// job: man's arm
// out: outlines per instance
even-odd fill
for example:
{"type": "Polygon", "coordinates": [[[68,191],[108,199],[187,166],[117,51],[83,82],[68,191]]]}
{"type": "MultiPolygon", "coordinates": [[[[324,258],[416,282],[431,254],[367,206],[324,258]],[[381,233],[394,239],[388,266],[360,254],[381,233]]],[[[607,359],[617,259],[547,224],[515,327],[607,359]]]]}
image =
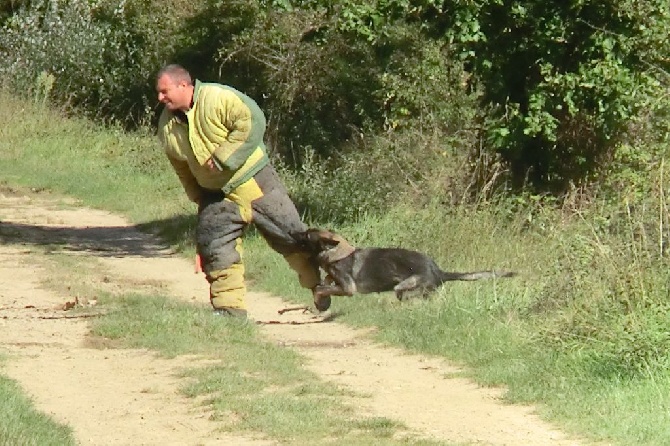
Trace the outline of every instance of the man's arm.
{"type": "Polygon", "coordinates": [[[227,139],[213,152],[213,162],[217,167],[234,171],[239,169],[258,146],[262,145],[266,126],[266,121],[263,113],[254,101],[245,96],[239,95],[231,90],[222,89],[216,105],[219,119],[228,130],[227,139]]]}
{"type": "Polygon", "coordinates": [[[201,196],[202,189],[197,182],[190,169],[187,162],[176,159],[169,155],[168,158],[182,185],[189,199],[195,203],[199,203],[201,196]]]}

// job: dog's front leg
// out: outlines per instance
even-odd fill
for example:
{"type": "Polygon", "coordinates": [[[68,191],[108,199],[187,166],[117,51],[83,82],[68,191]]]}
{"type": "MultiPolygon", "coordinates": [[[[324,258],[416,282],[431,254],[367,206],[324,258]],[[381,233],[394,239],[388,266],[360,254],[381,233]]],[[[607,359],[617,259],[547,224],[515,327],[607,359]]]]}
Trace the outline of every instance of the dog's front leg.
{"type": "Polygon", "coordinates": [[[355,282],[351,276],[339,276],[339,277],[329,274],[327,277],[329,283],[322,283],[315,288],[315,294],[325,297],[333,295],[342,296],[352,296],[356,291],[355,282]]]}
{"type": "Polygon", "coordinates": [[[328,285],[322,284],[316,286],[315,290],[315,294],[319,297],[323,297],[335,295],[338,296],[352,296],[354,293],[351,291],[336,284],[328,285]]]}
{"type": "Polygon", "coordinates": [[[331,300],[331,296],[335,295],[340,296],[352,296],[356,291],[356,287],[354,279],[340,268],[335,265],[322,265],[327,275],[323,282],[315,287],[313,291],[314,302],[316,307],[319,311],[326,311],[330,306],[331,300]]]}
{"type": "Polygon", "coordinates": [[[331,305],[331,296],[336,295],[352,295],[353,292],[350,285],[342,286],[332,275],[328,274],[322,283],[316,286],[313,290],[313,295],[315,307],[320,311],[326,311],[331,305]]]}

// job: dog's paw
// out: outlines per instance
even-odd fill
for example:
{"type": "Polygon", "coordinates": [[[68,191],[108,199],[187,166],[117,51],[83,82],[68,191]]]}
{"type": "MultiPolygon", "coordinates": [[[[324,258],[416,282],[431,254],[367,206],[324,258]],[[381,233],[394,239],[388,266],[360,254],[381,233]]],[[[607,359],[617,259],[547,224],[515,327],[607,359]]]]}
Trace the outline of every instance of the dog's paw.
{"type": "Polygon", "coordinates": [[[319,296],[317,293],[314,297],[314,304],[317,310],[321,312],[323,312],[329,309],[331,305],[331,297],[329,296],[319,296]]]}

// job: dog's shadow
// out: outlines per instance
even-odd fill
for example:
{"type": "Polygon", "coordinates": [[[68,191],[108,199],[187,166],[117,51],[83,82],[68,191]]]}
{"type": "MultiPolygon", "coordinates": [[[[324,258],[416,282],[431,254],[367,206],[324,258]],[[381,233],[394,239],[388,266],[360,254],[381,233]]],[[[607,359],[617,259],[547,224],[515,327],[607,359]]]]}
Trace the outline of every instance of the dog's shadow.
{"type": "MultiPolygon", "coordinates": [[[[300,321],[287,321],[277,320],[255,321],[256,325],[303,325],[318,324],[323,323],[330,322],[334,320],[343,314],[342,312],[338,311],[328,311],[320,313],[312,313],[311,319],[300,321]]],[[[311,310],[307,309],[306,308],[305,313],[311,310]]]]}

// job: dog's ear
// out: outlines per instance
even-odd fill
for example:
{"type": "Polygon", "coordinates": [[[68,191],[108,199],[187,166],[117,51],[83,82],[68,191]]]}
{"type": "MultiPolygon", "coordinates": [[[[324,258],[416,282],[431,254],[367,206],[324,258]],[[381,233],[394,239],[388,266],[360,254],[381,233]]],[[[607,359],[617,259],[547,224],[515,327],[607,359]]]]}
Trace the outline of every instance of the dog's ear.
{"type": "Polygon", "coordinates": [[[345,258],[352,254],[355,250],[355,249],[345,238],[338,234],[331,231],[321,231],[320,236],[320,248],[319,261],[327,263],[331,263],[345,258]]]}
{"type": "Polygon", "coordinates": [[[336,234],[331,231],[321,231],[319,234],[319,239],[323,246],[327,249],[337,246],[342,240],[342,237],[336,234]]]}

